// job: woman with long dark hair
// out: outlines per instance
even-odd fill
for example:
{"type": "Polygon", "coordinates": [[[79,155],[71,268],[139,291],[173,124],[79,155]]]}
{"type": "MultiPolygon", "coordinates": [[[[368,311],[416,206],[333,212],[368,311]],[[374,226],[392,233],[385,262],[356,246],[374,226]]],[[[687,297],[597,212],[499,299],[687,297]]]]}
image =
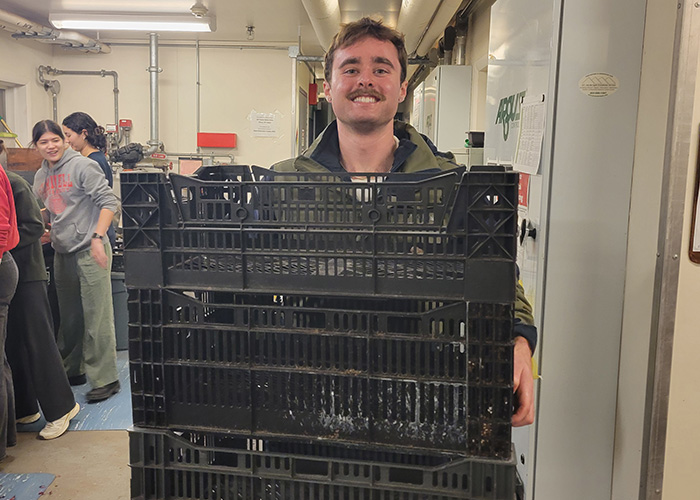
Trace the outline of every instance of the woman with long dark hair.
{"type": "MultiPolygon", "coordinates": [[[[62,123],[66,141],[70,145],[72,149],[78,152],[82,155],[96,161],[104,173],[108,183],[109,187],[113,187],[113,175],[111,167],[108,162],[105,154],[106,148],[106,138],[104,128],[98,125],[92,117],[86,113],[82,112],[75,112],[65,117],[62,123]]],[[[113,248],[115,244],[115,232],[111,223],[107,234],[113,248]]]]}
{"type": "Polygon", "coordinates": [[[59,345],[67,375],[71,379],[85,376],[92,386],[86,397],[89,403],[107,399],[120,390],[116,362],[116,345],[111,285],[111,245],[105,236],[118,206],[118,201],[97,163],[66,147],[65,137],[58,124],[49,119],[36,123],[32,131],[33,143],[44,159],[34,178],[33,191],[43,202],[50,216],[51,230],[51,244],[55,251],[54,271],[60,312],[59,345]]]}

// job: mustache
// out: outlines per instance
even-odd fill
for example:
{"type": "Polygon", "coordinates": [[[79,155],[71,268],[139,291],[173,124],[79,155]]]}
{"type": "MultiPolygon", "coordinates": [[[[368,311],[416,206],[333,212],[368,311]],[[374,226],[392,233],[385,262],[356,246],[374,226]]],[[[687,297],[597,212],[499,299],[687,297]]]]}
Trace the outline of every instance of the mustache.
{"type": "Polygon", "coordinates": [[[364,96],[365,97],[375,97],[378,101],[382,101],[386,99],[384,95],[373,89],[363,89],[365,90],[360,89],[352,92],[347,95],[347,99],[353,100],[358,97],[364,96]]]}

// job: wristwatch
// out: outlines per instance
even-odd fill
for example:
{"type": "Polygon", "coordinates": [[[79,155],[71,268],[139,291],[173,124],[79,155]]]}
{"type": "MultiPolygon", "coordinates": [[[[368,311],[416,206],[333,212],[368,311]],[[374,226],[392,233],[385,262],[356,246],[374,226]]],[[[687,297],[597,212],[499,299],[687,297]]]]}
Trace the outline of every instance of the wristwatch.
{"type": "Polygon", "coordinates": [[[95,232],[95,233],[92,234],[91,239],[98,239],[103,240],[104,236],[99,234],[95,232]]]}

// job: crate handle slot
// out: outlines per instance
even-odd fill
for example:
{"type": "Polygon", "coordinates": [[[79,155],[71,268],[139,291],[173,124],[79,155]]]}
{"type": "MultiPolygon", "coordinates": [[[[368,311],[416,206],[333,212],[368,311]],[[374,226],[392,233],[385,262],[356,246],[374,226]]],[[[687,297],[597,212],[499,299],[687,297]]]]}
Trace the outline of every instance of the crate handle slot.
{"type": "Polygon", "coordinates": [[[295,459],[293,468],[295,476],[317,476],[328,477],[328,461],[324,461],[303,459],[295,459]]]}

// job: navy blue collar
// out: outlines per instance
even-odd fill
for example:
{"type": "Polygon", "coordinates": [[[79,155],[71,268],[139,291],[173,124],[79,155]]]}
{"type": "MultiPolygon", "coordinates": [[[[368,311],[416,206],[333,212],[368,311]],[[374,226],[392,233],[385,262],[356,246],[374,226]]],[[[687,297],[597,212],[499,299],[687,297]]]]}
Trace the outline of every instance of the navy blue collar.
{"type": "MultiPolygon", "coordinates": [[[[310,157],[333,173],[344,173],[346,172],[340,162],[340,153],[337,126],[337,123],[334,119],[324,131],[320,141],[310,157]]],[[[391,172],[397,172],[402,168],[406,161],[418,146],[410,141],[408,134],[403,128],[397,126],[397,122],[394,122],[394,134],[399,140],[399,144],[394,153],[394,157],[391,172]]]]}

